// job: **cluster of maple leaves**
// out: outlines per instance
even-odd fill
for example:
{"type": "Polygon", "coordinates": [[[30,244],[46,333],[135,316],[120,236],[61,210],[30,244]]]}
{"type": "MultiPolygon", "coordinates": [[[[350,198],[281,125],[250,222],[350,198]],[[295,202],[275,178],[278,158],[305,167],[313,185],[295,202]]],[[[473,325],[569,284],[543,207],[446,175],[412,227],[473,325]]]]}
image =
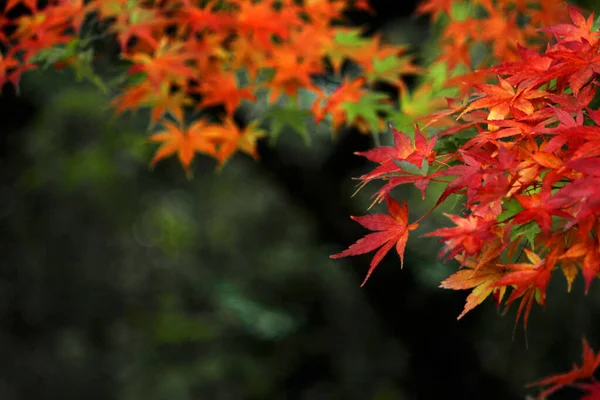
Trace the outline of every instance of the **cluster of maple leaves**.
{"type": "MultiPolygon", "coordinates": [[[[410,223],[407,206],[390,197],[394,187],[413,183],[425,196],[430,182],[446,185],[436,207],[452,195],[465,196],[464,213],[447,217],[457,226],[427,233],[443,241],[446,259],[456,258],[463,268],[441,283],[445,289],[473,289],[459,318],[489,297],[507,307],[520,298],[517,321],[523,316],[525,328],[533,302],[545,305],[547,285],[554,271],[561,269],[569,286],[580,272],[587,291],[600,270],[599,212],[600,208],[600,112],[593,104],[600,70],[599,35],[592,29],[593,19],[557,0],[472,0],[424,0],[417,11],[443,24],[438,53],[431,67],[442,65],[446,75],[441,86],[465,95],[465,101],[448,99],[447,108],[433,95],[436,83],[426,79],[413,91],[405,86],[403,75],[427,73],[413,63],[404,46],[385,44],[380,36],[362,37],[359,30],[344,27],[344,10],[355,9],[372,12],[365,0],[145,0],[49,0],[8,0],[0,14],[0,88],[7,82],[17,87],[22,74],[51,59],[56,68],[77,64],[83,24],[92,17],[103,23],[119,44],[121,58],[129,63],[127,86],[112,103],[117,113],[144,108],[152,110],[150,120],[163,128],[149,138],[160,145],[151,163],[176,154],[187,171],[197,153],[208,155],[222,165],[238,150],[256,158],[256,141],[267,133],[254,121],[242,128],[233,117],[244,101],[254,102],[263,90],[274,108],[283,95],[291,100],[279,115],[298,110],[298,92],[309,89],[317,97],[309,111],[316,122],[329,118],[335,132],[341,125],[353,125],[367,133],[384,125],[389,98],[371,93],[368,85],[383,80],[398,88],[402,115],[413,119],[428,114],[412,136],[393,129],[394,146],[380,146],[359,154],[379,165],[371,172],[360,177],[361,185],[380,180],[385,184],[375,193],[375,201],[386,201],[389,213],[352,218],[373,232],[333,258],[376,251],[365,281],[388,251],[395,247],[402,263],[409,232],[418,228],[420,219],[410,223]],[[340,72],[342,64],[350,60],[361,68],[360,76],[345,79],[333,93],[326,93],[312,82],[315,75],[340,72]],[[218,105],[225,110],[218,120],[204,118],[188,121],[185,114],[192,107],[199,110],[218,105]],[[461,144],[456,150],[443,145],[450,137],[461,144]],[[555,42],[543,49],[539,40],[544,35],[555,42]],[[436,134],[430,138],[421,131],[436,126],[436,134]],[[472,51],[480,44],[489,50],[482,55],[472,51]],[[45,51],[61,49],[62,58],[45,51]],[[496,83],[489,83],[490,76],[497,76],[496,83]],[[562,20],[569,14],[571,23],[562,20]]],[[[538,382],[550,386],[545,395],[575,380],[590,378],[600,361],[584,342],[584,365],[571,372],[538,382]]],[[[580,387],[598,398],[600,390],[595,383],[580,387]]]]}
{"type": "MultiPolygon", "coordinates": [[[[416,223],[408,225],[406,209],[389,196],[392,189],[403,184],[412,183],[425,195],[428,184],[433,181],[448,184],[437,202],[436,207],[453,194],[461,194],[466,198],[464,216],[447,215],[457,227],[440,229],[426,235],[442,237],[446,259],[457,258],[472,272],[461,271],[444,282],[444,288],[476,288],[465,308],[466,313],[493,292],[499,304],[508,286],[516,287],[507,300],[507,305],[522,297],[519,315],[525,309],[525,324],[533,299],[543,305],[550,274],[560,266],[570,285],[580,269],[585,280],[586,293],[600,269],[597,214],[600,210],[598,186],[600,182],[600,111],[588,107],[596,94],[596,77],[600,70],[600,33],[592,31],[593,14],[586,19],[574,8],[569,8],[572,24],[561,24],[543,29],[555,35],[557,42],[541,53],[519,46],[521,60],[503,63],[485,70],[498,75],[498,84],[472,84],[471,100],[461,104],[449,100],[451,107],[436,114],[456,116],[457,124],[427,139],[417,127],[413,138],[392,128],[395,146],[382,146],[358,154],[379,165],[371,172],[360,177],[361,185],[380,179],[386,183],[375,194],[376,201],[387,200],[388,210],[396,221],[376,222],[357,217],[357,221],[372,230],[389,231],[389,235],[372,234],[335,257],[368,252],[385,243],[383,254],[390,249],[389,240],[399,241],[398,252],[402,253],[408,234],[397,235],[397,230],[407,231],[416,228],[416,223]],[[466,132],[470,135],[455,152],[438,152],[434,149],[437,139],[466,132]],[[530,263],[517,262],[526,258],[530,263]]],[[[371,265],[371,271],[382,258],[379,252],[371,265]]]]}
{"type": "MultiPolygon", "coordinates": [[[[503,301],[506,308],[519,299],[517,322],[522,315],[525,329],[533,302],[545,305],[547,287],[553,273],[560,270],[566,278],[569,292],[573,281],[579,273],[583,276],[586,294],[600,270],[600,112],[594,104],[600,67],[600,32],[593,29],[594,14],[586,19],[577,9],[569,7],[571,22],[548,27],[543,30],[553,35],[556,40],[542,52],[518,46],[520,60],[505,62],[482,71],[497,75],[497,83],[474,84],[466,102],[449,101],[449,108],[433,117],[452,115],[457,123],[427,139],[417,126],[413,138],[394,129],[394,146],[382,146],[358,154],[379,165],[374,170],[358,178],[362,185],[380,179],[385,183],[375,194],[376,201],[386,200],[389,214],[377,214],[352,218],[373,232],[332,258],[363,254],[379,248],[372,261],[367,278],[389,250],[395,246],[402,262],[409,231],[416,229],[420,220],[410,223],[406,203],[401,205],[391,197],[391,191],[400,185],[413,184],[425,194],[430,181],[442,183],[446,187],[436,203],[436,207],[453,194],[465,197],[462,215],[447,215],[455,226],[436,230],[424,236],[439,237],[444,246],[440,255],[460,262],[460,270],[442,282],[441,287],[452,289],[472,289],[460,318],[491,295],[499,307],[503,301]],[[461,134],[462,140],[456,151],[435,151],[435,141],[461,134]]],[[[553,386],[544,392],[544,396],[577,379],[591,378],[600,361],[585,342],[584,347],[584,366],[571,372],[542,380],[537,384],[553,386]]],[[[587,399],[600,399],[600,384],[595,382],[578,386],[588,391],[587,399]]]]}
{"type": "MultiPolygon", "coordinates": [[[[260,93],[268,91],[272,131],[286,124],[304,132],[304,114],[294,102],[300,90],[309,90],[317,97],[308,113],[317,123],[324,119],[331,121],[334,133],[342,125],[354,125],[365,133],[385,128],[384,121],[418,117],[444,106],[443,98],[432,96],[435,84],[427,80],[411,95],[403,80],[404,75],[424,72],[414,64],[404,45],[384,44],[380,36],[364,37],[360,30],[346,27],[344,12],[351,9],[372,12],[366,0],[168,0],[53,0],[41,2],[34,0],[8,0],[0,17],[0,41],[4,49],[0,58],[0,87],[9,81],[16,87],[23,72],[39,67],[49,53],[56,67],[72,66],[82,59],[77,51],[82,42],[83,26],[91,17],[105,24],[107,32],[119,42],[122,59],[130,63],[127,85],[112,103],[117,112],[147,108],[151,110],[151,122],[163,128],[149,139],[160,144],[151,164],[175,154],[188,172],[196,153],[214,157],[221,166],[238,150],[257,158],[256,141],[267,134],[256,120],[243,127],[235,122],[234,115],[244,101],[255,102],[260,93]],[[327,93],[313,83],[312,76],[328,73],[338,74],[343,64],[350,61],[359,66],[361,74],[344,80],[333,93],[327,93]],[[391,106],[389,97],[369,90],[370,84],[385,81],[398,89],[401,100],[401,110],[391,106]],[[225,109],[220,119],[200,118],[188,122],[184,115],[192,108],[200,111],[212,106],[221,106],[225,109]],[[291,99],[284,108],[277,103],[283,94],[291,99]],[[62,59],[55,57],[60,48],[62,59]]],[[[488,59],[473,63],[468,49],[478,42],[488,45],[497,59],[508,59],[516,54],[514,43],[540,38],[535,28],[546,22],[558,22],[564,5],[560,0],[537,0],[533,2],[510,0],[472,2],[485,8],[477,18],[467,17],[460,1],[430,0],[422,3],[418,13],[430,14],[435,21],[445,11],[448,17],[440,44],[441,52],[436,61],[452,72],[459,65],[468,66],[444,86],[460,88],[459,80],[475,79],[474,68],[492,60],[488,59]],[[530,22],[524,26],[517,25],[517,17],[524,13],[529,16],[530,22]]]]}
{"type": "MultiPolygon", "coordinates": [[[[368,129],[363,118],[350,118],[342,103],[358,103],[367,92],[365,85],[378,79],[386,79],[399,87],[405,86],[400,75],[416,71],[403,46],[384,45],[379,37],[361,38],[358,30],[346,28],[342,25],[345,10],[352,9],[371,11],[365,0],[307,0],[300,2],[292,0],[248,1],[244,0],[208,1],[179,0],[161,1],[103,0],[50,0],[41,8],[36,0],[9,0],[0,16],[0,29],[5,33],[0,39],[6,48],[0,60],[0,87],[7,81],[17,86],[23,72],[38,67],[40,52],[60,46],[67,46],[78,38],[85,20],[92,17],[107,25],[107,33],[114,35],[120,46],[121,58],[130,63],[128,84],[113,103],[117,113],[144,108],[151,108],[151,123],[159,123],[165,128],[152,136],[149,140],[162,143],[151,163],[176,154],[187,171],[196,153],[214,157],[221,166],[238,150],[256,157],[256,140],[265,135],[257,120],[242,128],[235,123],[234,114],[244,100],[253,102],[261,91],[268,91],[268,102],[273,105],[283,94],[296,100],[299,89],[312,90],[318,97],[312,111],[317,122],[329,115],[335,128],[352,122],[363,130],[368,129]],[[357,63],[365,73],[359,78],[347,82],[331,97],[312,83],[312,76],[326,73],[329,68],[338,73],[342,64],[349,60],[357,63]],[[223,106],[224,112],[219,120],[197,119],[187,124],[185,109],[203,110],[212,106],[223,106]],[[10,17],[16,7],[26,8],[26,12],[17,17],[10,17]],[[247,85],[241,85],[240,73],[245,74],[247,85]]],[[[56,63],[61,67],[73,62],[76,55],[56,63]]]]}

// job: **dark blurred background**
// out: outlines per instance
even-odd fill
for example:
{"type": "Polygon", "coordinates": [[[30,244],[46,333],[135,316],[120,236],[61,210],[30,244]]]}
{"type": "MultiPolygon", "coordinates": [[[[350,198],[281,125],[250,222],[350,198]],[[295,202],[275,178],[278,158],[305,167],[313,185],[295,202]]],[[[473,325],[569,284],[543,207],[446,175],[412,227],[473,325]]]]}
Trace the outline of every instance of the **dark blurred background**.
{"type": "MultiPolygon", "coordinates": [[[[0,195],[0,400],[35,399],[144,400],[319,399],[378,400],[459,398],[466,399],[518,399],[537,392],[523,385],[546,375],[565,370],[580,359],[582,335],[600,348],[600,327],[593,323],[600,313],[598,282],[584,297],[582,279],[578,276],[571,294],[566,294],[566,282],[559,272],[552,278],[546,311],[534,305],[527,334],[528,348],[521,324],[513,334],[515,308],[502,318],[489,300],[457,322],[468,292],[445,291],[436,286],[457,267],[437,261],[440,243],[417,236],[448,223],[441,213],[433,214],[409,240],[404,270],[400,270],[398,256],[390,252],[365,286],[360,289],[371,255],[334,261],[328,259],[366,233],[348,216],[365,214],[372,186],[353,198],[354,178],[372,166],[352,153],[372,147],[371,138],[346,129],[333,141],[325,128],[313,129],[313,143],[309,148],[295,135],[284,132],[275,147],[261,142],[259,163],[239,154],[218,174],[212,161],[199,158],[193,163],[194,179],[188,181],[176,158],[160,162],[153,172],[146,167],[155,147],[145,142],[146,113],[115,118],[107,106],[109,99],[90,84],[76,82],[70,72],[48,72],[26,74],[19,96],[7,88],[0,98],[1,138],[0,195]]],[[[352,15],[353,20],[398,41],[414,40],[416,49],[428,31],[427,20],[411,17],[415,3],[373,0],[378,16],[352,15]]],[[[413,220],[430,208],[413,189],[393,193],[408,200],[413,220]]],[[[574,392],[566,391],[562,398],[572,398],[574,392]]]]}

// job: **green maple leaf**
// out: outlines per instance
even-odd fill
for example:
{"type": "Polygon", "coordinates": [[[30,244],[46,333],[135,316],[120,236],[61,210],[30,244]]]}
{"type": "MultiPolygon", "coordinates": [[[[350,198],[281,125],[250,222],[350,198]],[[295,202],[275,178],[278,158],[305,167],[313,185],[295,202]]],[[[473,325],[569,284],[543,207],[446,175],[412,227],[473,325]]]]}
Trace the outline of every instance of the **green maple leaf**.
{"type": "Polygon", "coordinates": [[[514,230],[511,234],[511,240],[515,239],[519,236],[525,237],[531,245],[532,250],[535,250],[534,246],[535,238],[541,231],[541,230],[535,221],[532,221],[523,225],[522,225],[514,230]]]}
{"type": "Polygon", "coordinates": [[[375,58],[373,61],[373,71],[366,74],[367,79],[371,82],[378,80],[394,83],[398,82],[398,77],[405,71],[406,65],[410,63],[410,59],[407,57],[399,57],[395,55],[390,55],[382,59],[375,58]]]}
{"type": "Polygon", "coordinates": [[[34,63],[39,63],[44,69],[60,61],[65,61],[71,57],[76,55],[80,45],[80,39],[75,38],[68,43],[56,45],[49,48],[43,49],[37,52],[34,56],[29,59],[29,62],[34,63]]]}
{"type": "Polygon", "coordinates": [[[347,102],[342,103],[341,108],[345,111],[348,124],[352,124],[359,118],[364,119],[369,125],[373,133],[379,131],[379,114],[382,113],[387,114],[393,111],[392,106],[384,101],[390,100],[388,96],[382,93],[371,92],[365,94],[357,103],[347,102]]]}
{"type": "Polygon", "coordinates": [[[361,31],[358,29],[345,29],[343,30],[338,30],[335,34],[334,38],[335,42],[341,45],[348,46],[356,46],[356,47],[368,45],[371,41],[370,39],[363,37],[361,31]]]}
{"type": "Polygon", "coordinates": [[[274,143],[277,139],[279,134],[286,125],[301,136],[307,145],[311,142],[307,129],[307,121],[311,114],[308,110],[304,110],[291,106],[286,106],[284,107],[274,107],[265,115],[264,119],[268,119],[270,124],[270,138],[274,143]]]}
{"type": "Polygon", "coordinates": [[[498,221],[503,222],[510,218],[511,218],[519,212],[523,210],[523,208],[517,200],[512,199],[503,202],[503,207],[504,211],[498,216],[498,221]]]}
{"type": "Polygon", "coordinates": [[[76,79],[80,81],[86,79],[97,87],[104,93],[108,93],[109,89],[104,83],[102,79],[94,72],[92,64],[94,55],[92,49],[87,50],[79,53],[73,65],[76,73],[76,79]]]}
{"type": "Polygon", "coordinates": [[[395,164],[404,171],[411,174],[415,175],[426,176],[428,172],[429,168],[429,163],[425,157],[422,162],[421,169],[412,163],[407,161],[403,160],[392,159],[395,164]]]}

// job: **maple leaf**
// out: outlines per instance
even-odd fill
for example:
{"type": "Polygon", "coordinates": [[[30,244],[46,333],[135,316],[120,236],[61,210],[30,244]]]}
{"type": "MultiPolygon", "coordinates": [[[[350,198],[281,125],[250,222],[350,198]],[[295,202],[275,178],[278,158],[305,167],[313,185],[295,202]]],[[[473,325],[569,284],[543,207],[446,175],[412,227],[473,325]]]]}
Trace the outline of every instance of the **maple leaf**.
{"type": "MultiPolygon", "coordinates": [[[[467,298],[465,306],[463,310],[456,320],[461,319],[465,314],[476,307],[484,301],[490,294],[494,293],[495,301],[498,306],[506,290],[506,287],[497,287],[496,282],[505,275],[505,268],[498,266],[492,259],[485,261],[482,266],[482,262],[471,257],[465,259],[464,256],[458,255],[455,258],[467,269],[462,269],[452,275],[440,283],[441,288],[457,290],[473,289],[467,298]]],[[[494,252],[497,257],[499,254],[497,247],[494,252]]],[[[500,247],[500,253],[502,248],[500,247]]]]}
{"type": "Polygon", "coordinates": [[[204,33],[207,30],[211,32],[219,32],[233,27],[234,21],[234,17],[225,13],[214,12],[219,8],[215,1],[210,1],[203,7],[197,6],[192,3],[191,0],[181,0],[182,5],[181,9],[177,10],[177,21],[190,27],[190,34],[204,33]]]}
{"type": "Polygon", "coordinates": [[[552,59],[532,49],[524,47],[517,43],[517,49],[521,59],[520,61],[512,62],[504,62],[496,66],[490,67],[487,71],[500,75],[510,75],[506,80],[512,85],[516,85],[548,70],[552,63],[552,59]]]}
{"type": "Polygon", "coordinates": [[[573,24],[560,24],[540,29],[553,34],[563,42],[568,42],[572,41],[581,42],[585,41],[593,45],[598,39],[600,32],[593,32],[594,19],[594,15],[593,11],[586,20],[583,16],[575,7],[568,5],[568,10],[572,23],[573,24]]]}
{"type": "Polygon", "coordinates": [[[170,42],[165,37],[157,45],[152,56],[141,53],[137,53],[129,57],[135,64],[129,69],[128,73],[131,74],[141,72],[145,73],[150,81],[157,87],[165,80],[171,80],[178,83],[184,84],[187,79],[193,79],[195,76],[195,71],[188,64],[191,57],[186,48],[184,43],[170,42]]]}
{"type": "Polygon", "coordinates": [[[110,103],[115,109],[116,114],[118,115],[128,109],[135,109],[150,103],[154,93],[154,88],[148,80],[145,80],[137,85],[128,87],[116,98],[110,103]]]}
{"type": "Polygon", "coordinates": [[[364,65],[364,74],[370,83],[374,83],[377,81],[386,81],[395,86],[403,93],[407,92],[407,91],[404,81],[399,77],[403,75],[414,75],[423,71],[421,69],[413,64],[413,57],[409,56],[389,55],[387,57],[379,59],[380,58],[374,58],[370,64],[364,65]]]}
{"type": "Polygon", "coordinates": [[[535,85],[540,83],[544,83],[557,78],[567,79],[570,87],[575,95],[597,74],[600,72],[600,56],[598,53],[599,42],[592,46],[588,41],[582,42],[569,42],[546,52],[547,56],[555,60],[551,68],[547,71],[539,76],[533,83],[535,85]]]}
{"type": "Polygon", "coordinates": [[[436,141],[435,137],[429,140],[420,132],[419,127],[415,126],[414,142],[409,136],[390,126],[394,136],[394,146],[381,146],[362,152],[354,153],[380,164],[374,170],[357,178],[362,181],[358,190],[374,179],[389,179],[388,183],[375,193],[375,199],[374,203],[379,202],[389,195],[392,189],[401,184],[412,183],[420,190],[424,199],[427,187],[431,179],[438,177],[437,173],[429,173],[430,164],[435,160],[435,153],[434,148],[436,141]]]}
{"type": "Polygon", "coordinates": [[[523,297],[518,309],[515,323],[517,323],[524,309],[525,312],[523,319],[526,330],[530,311],[534,298],[540,305],[545,305],[546,293],[547,287],[557,258],[555,253],[551,253],[546,259],[542,259],[537,254],[527,249],[523,249],[530,263],[505,264],[504,267],[513,270],[513,272],[509,272],[494,284],[499,287],[506,286],[515,286],[506,302],[506,309],[518,298],[523,297]]]}
{"type": "Polygon", "coordinates": [[[565,208],[571,207],[573,216],[563,229],[568,229],[592,216],[594,216],[600,213],[600,197],[598,193],[600,186],[600,166],[593,162],[594,159],[580,159],[569,162],[569,166],[576,170],[581,170],[584,172],[591,172],[588,176],[584,175],[568,184],[564,186],[557,192],[552,195],[551,201],[556,202],[557,206],[565,208]],[[585,165],[592,160],[592,166],[585,165]],[[580,178],[585,177],[585,179],[580,178]]]}
{"type": "Polygon", "coordinates": [[[18,91],[18,83],[20,79],[21,74],[27,70],[35,68],[32,64],[22,65],[15,56],[16,55],[10,53],[5,56],[0,53],[0,91],[6,82],[10,82],[18,91]]]}
{"type": "MultiPolygon", "coordinates": [[[[578,380],[591,378],[600,364],[600,353],[596,354],[594,352],[585,338],[583,338],[583,361],[581,366],[574,365],[572,370],[568,372],[554,375],[551,376],[527,385],[528,387],[537,386],[551,386],[545,390],[538,396],[538,400],[544,398],[553,393],[561,388],[578,380]]],[[[590,388],[588,387],[584,386],[584,388],[590,388]]]]}
{"type": "Polygon", "coordinates": [[[480,161],[473,157],[469,157],[467,152],[461,151],[461,154],[465,162],[465,165],[454,165],[438,173],[442,176],[457,176],[454,180],[450,182],[437,201],[436,206],[440,204],[448,198],[452,194],[454,194],[465,187],[467,187],[467,195],[469,199],[473,198],[475,192],[480,185],[484,175],[482,170],[480,161]]]}
{"type": "Polygon", "coordinates": [[[295,96],[299,88],[305,88],[314,91],[318,91],[312,82],[311,75],[322,73],[322,66],[318,63],[299,57],[293,48],[288,47],[278,49],[276,56],[266,62],[264,65],[274,69],[274,77],[264,85],[272,89],[268,100],[272,103],[276,101],[283,92],[289,96],[295,96]]]}
{"type": "Polygon", "coordinates": [[[328,58],[332,64],[335,73],[340,72],[343,61],[350,59],[354,60],[360,65],[367,68],[372,68],[374,59],[381,59],[397,53],[399,49],[389,47],[385,48],[381,48],[379,44],[380,37],[365,38],[361,30],[354,28],[338,28],[334,30],[334,43],[327,53],[328,58]]]}
{"type": "Polygon", "coordinates": [[[423,0],[419,5],[415,13],[422,14],[431,14],[430,18],[432,23],[436,21],[441,14],[444,13],[447,15],[451,15],[452,7],[456,0],[423,0]]]}
{"type": "MultiPolygon", "coordinates": [[[[493,42],[492,50],[495,57],[500,60],[509,60],[514,59],[517,53],[516,43],[525,43],[528,32],[528,27],[523,28],[518,21],[520,16],[516,13],[507,13],[506,9],[489,6],[487,8],[488,15],[485,20],[485,29],[482,30],[479,39],[485,42],[493,42]]],[[[490,5],[487,1],[483,3],[490,5]]]]}
{"type": "Polygon", "coordinates": [[[275,2],[268,1],[264,2],[251,2],[244,0],[232,0],[240,10],[235,13],[236,19],[236,29],[241,35],[254,38],[257,44],[268,50],[274,49],[274,37],[283,40],[287,40],[294,29],[301,28],[302,22],[296,10],[292,7],[283,7],[278,10],[274,9],[275,2]]]}
{"type": "Polygon", "coordinates": [[[521,113],[518,115],[529,115],[533,113],[535,109],[533,100],[541,99],[548,96],[547,92],[534,89],[526,85],[520,85],[516,89],[505,79],[498,77],[500,85],[486,84],[478,85],[474,86],[482,93],[482,97],[476,100],[467,107],[459,116],[459,118],[464,114],[476,109],[489,108],[488,120],[502,120],[510,113],[521,113]]]}
{"type": "Polygon", "coordinates": [[[200,83],[197,89],[192,91],[202,94],[202,100],[198,103],[197,108],[216,105],[223,104],[228,115],[233,116],[235,111],[244,99],[252,101],[257,100],[250,87],[240,88],[234,75],[222,73],[214,76],[204,78],[200,83]]]}
{"type": "Polygon", "coordinates": [[[329,21],[335,19],[340,19],[343,8],[345,7],[344,2],[324,2],[320,0],[305,0],[304,5],[304,9],[306,13],[312,22],[317,23],[324,21],[329,21]]]}
{"type": "Polygon", "coordinates": [[[568,13],[566,1],[556,0],[538,0],[539,8],[530,8],[527,10],[530,15],[530,24],[541,27],[546,27],[551,26],[559,22],[567,22],[566,16],[568,13]]]}
{"type": "Polygon", "coordinates": [[[514,196],[524,209],[524,210],[515,215],[514,222],[519,224],[523,224],[530,221],[535,220],[544,233],[549,234],[551,227],[551,219],[553,215],[569,218],[569,214],[559,209],[554,204],[547,202],[550,198],[550,193],[546,191],[540,194],[533,194],[529,196],[515,195],[514,196]]]}
{"type": "Polygon", "coordinates": [[[380,146],[361,152],[355,152],[355,154],[366,158],[370,161],[381,164],[377,168],[370,173],[363,175],[358,179],[365,180],[371,180],[396,171],[402,168],[399,163],[405,161],[414,165],[414,167],[419,168],[423,166],[423,161],[429,162],[435,160],[435,153],[433,149],[435,145],[436,141],[435,137],[429,140],[421,133],[417,126],[415,126],[415,132],[414,141],[406,134],[390,126],[394,139],[394,146],[380,146]]]}
{"type": "Polygon", "coordinates": [[[158,35],[167,24],[167,19],[159,13],[159,9],[144,7],[140,2],[123,0],[115,0],[111,1],[91,1],[87,6],[89,11],[98,11],[102,18],[115,18],[115,21],[110,25],[109,32],[116,33],[121,52],[127,55],[127,48],[131,39],[136,38],[149,45],[155,47],[158,43],[156,38],[158,35]]]}
{"type": "Polygon", "coordinates": [[[585,396],[580,399],[581,400],[596,400],[600,399],[600,382],[593,382],[591,383],[587,383],[577,384],[576,386],[580,389],[584,390],[586,392],[585,396]]]}
{"type": "Polygon", "coordinates": [[[169,91],[164,89],[156,95],[152,102],[151,122],[155,123],[164,115],[168,112],[179,122],[183,122],[183,107],[191,104],[191,99],[188,97],[186,92],[180,90],[170,94],[169,91]]]}
{"type": "Polygon", "coordinates": [[[474,215],[470,215],[465,218],[444,213],[444,215],[452,220],[457,226],[453,228],[441,228],[425,235],[427,237],[434,237],[439,236],[444,243],[444,247],[440,253],[440,257],[449,252],[446,260],[453,258],[460,253],[463,253],[467,256],[476,254],[481,250],[486,242],[492,240],[495,236],[491,229],[496,222],[492,220],[485,220],[482,218],[474,215]]]}
{"type": "Polygon", "coordinates": [[[254,121],[244,128],[240,128],[235,122],[232,117],[227,116],[221,125],[212,125],[210,129],[204,135],[213,142],[217,144],[217,150],[216,157],[221,167],[228,161],[233,154],[240,150],[256,159],[258,158],[258,154],[256,150],[256,141],[266,135],[264,130],[258,128],[259,121],[254,121]]]}
{"type": "Polygon", "coordinates": [[[293,106],[288,106],[284,107],[274,107],[262,117],[270,122],[269,136],[273,143],[277,140],[279,134],[285,126],[287,126],[300,135],[306,144],[310,144],[311,139],[307,130],[306,121],[310,116],[310,112],[293,106]]]}
{"type": "Polygon", "coordinates": [[[319,96],[314,102],[311,108],[316,123],[321,122],[328,113],[332,118],[333,131],[337,132],[339,128],[346,120],[347,111],[343,108],[349,103],[358,103],[367,91],[364,87],[365,83],[365,79],[361,77],[353,80],[345,79],[343,83],[329,96],[323,105],[323,96],[319,96]]]}
{"type": "MultiPolygon", "coordinates": [[[[575,243],[566,250],[564,254],[559,257],[561,259],[565,259],[568,261],[574,261],[574,259],[582,260],[581,266],[583,275],[585,282],[585,293],[588,293],[592,281],[600,271],[600,251],[596,242],[590,238],[586,238],[586,240],[575,243]]],[[[571,271],[575,276],[576,273],[576,269],[574,273],[571,271]]],[[[565,275],[569,279],[566,272],[565,275]]]]}
{"type": "Polygon", "coordinates": [[[214,143],[210,141],[204,131],[208,128],[205,120],[198,120],[184,130],[179,126],[173,123],[166,121],[162,122],[165,130],[156,133],[149,137],[149,141],[162,143],[149,165],[153,166],[159,161],[176,153],[185,170],[189,173],[189,168],[196,152],[200,152],[209,155],[216,156],[216,151],[214,143]]]}
{"type": "Polygon", "coordinates": [[[352,219],[368,229],[376,232],[368,234],[342,252],[330,256],[330,258],[340,258],[348,256],[359,255],[367,253],[379,248],[371,261],[369,270],[361,286],[365,284],[374,270],[391,248],[395,246],[401,262],[401,268],[403,267],[404,253],[410,230],[414,230],[418,227],[418,223],[408,224],[408,207],[404,201],[401,206],[396,200],[389,196],[385,198],[389,214],[374,214],[363,216],[351,216],[352,219]]]}

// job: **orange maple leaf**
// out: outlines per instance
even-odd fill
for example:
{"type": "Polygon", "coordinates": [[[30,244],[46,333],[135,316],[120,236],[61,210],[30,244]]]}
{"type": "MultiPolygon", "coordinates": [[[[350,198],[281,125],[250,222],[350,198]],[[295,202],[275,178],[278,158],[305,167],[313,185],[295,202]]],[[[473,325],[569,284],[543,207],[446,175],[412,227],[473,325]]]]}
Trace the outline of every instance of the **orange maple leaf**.
{"type": "Polygon", "coordinates": [[[289,47],[283,47],[277,50],[276,56],[266,62],[265,65],[274,69],[274,74],[273,79],[264,85],[271,89],[269,100],[271,102],[275,102],[280,96],[283,93],[291,97],[295,96],[299,88],[305,88],[317,92],[319,91],[312,82],[311,76],[322,72],[322,66],[318,63],[310,59],[299,57],[294,49],[289,47]]]}
{"type": "Polygon", "coordinates": [[[298,14],[295,8],[288,3],[288,7],[283,7],[279,9],[275,8],[275,1],[254,2],[243,0],[230,0],[240,9],[236,14],[236,24],[235,29],[240,35],[249,37],[255,40],[255,45],[261,46],[263,49],[270,50],[274,49],[274,38],[281,40],[288,40],[291,31],[297,28],[301,29],[303,23],[298,14]]]}
{"type": "Polygon", "coordinates": [[[476,307],[484,301],[490,294],[494,293],[495,302],[498,307],[506,290],[506,286],[497,287],[496,282],[505,275],[505,268],[499,265],[493,260],[486,262],[482,265],[480,261],[470,257],[465,260],[464,255],[457,255],[455,258],[464,265],[467,269],[462,269],[441,282],[440,288],[459,290],[464,289],[473,289],[467,298],[465,306],[463,310],[457,319],[461,319],[465,314],[476,307]]]}
{"type": "Polygon", "coordinates": [[[110,103],[116,109],[115,112],[117,115],[129,109],[135,109],[148,104],[154,93],[154,88],[148,80],[145,80],[137,85],[128,87],[117,97],[110,103]]]}
{"type": "Polygon", "coordinates": [[[225,73],[221,73],[206,78],[200,82],[198,88],[192,91],[202,94],[202,100],[198,103],[197,108],[216,105],[223,104],[228,115],[232,116],[243,99],[254,101],[256,100],[255,96],[249,87],[239,88],[234,75],[225,73]]]}
{"type": "Polygon", "coordinates": [[[159,132],[152,135],[148,140],[162,143],[151,161],[150,165],[153,166],[159,161],[176,153],[185,170],[189,173],[189,168],[196,152],[203,153],[209,155],[216,156],[216,151],[214,142],[204,132],[209,128],[204,120],[197,120],[185,129],[179,125],[166,121],[162,122],[165,130],[159,132]]]}
{"type": "Polygon", "coordinates": [[[592,281],[600,271],[600,251],[597,242],[590,237],[585,240],[574,244],[567,249],[559,258],[573,261],[577,260],[577,261],[581,262],[582,274],[585,281],[585,293],[588,293],[592,281]]]}
{"type": "Polygon", "coordinates": [[[187,50],[185,44],[181,42],[170,42],[166,39],[162,39],[158,44],[154,51],[153,55],[141,53],[136,53],[128,58],[135,63],[127,72],[131,74],[138,72],[142,72],[146,74],[149,80],[155,87],[159,87],[162,82],[167,81],[178,83],[185,86],[187,79],[193,79],[196,75],[194,69],[190,67],[191,54],[187,50]]]}
{"type": "Polygon", "coordinates": [[[220,168],[228,161],[233,154],[239,150],[257,159],[258,155],[256,148],[256,144],[257,140],[265,136],[266,132],[258,127],[258,121],[253,122],[244,128],[240,128],[234,121],[232,117],[227,116],[221,125],[213,125],[205,133],[205,137],[217,144],[217,151],[215,157],[218,160],[220,168]]]}
{"type": "Polygon", "coordinates": [[[507,81],[500,77],[498,77],[500,85],[487,84],[475,85],[483,96],[469,105],[459,116],[459,118],[463,115],[473,110],[484,108],[489,108],[488,120],[502,120],[510,113],[516,113],[520,116],[531,115],[535,110],[534,101],[549,96],[547,92],[533,89],[525,84],[519,85],[516,89],[507,81]]]}

